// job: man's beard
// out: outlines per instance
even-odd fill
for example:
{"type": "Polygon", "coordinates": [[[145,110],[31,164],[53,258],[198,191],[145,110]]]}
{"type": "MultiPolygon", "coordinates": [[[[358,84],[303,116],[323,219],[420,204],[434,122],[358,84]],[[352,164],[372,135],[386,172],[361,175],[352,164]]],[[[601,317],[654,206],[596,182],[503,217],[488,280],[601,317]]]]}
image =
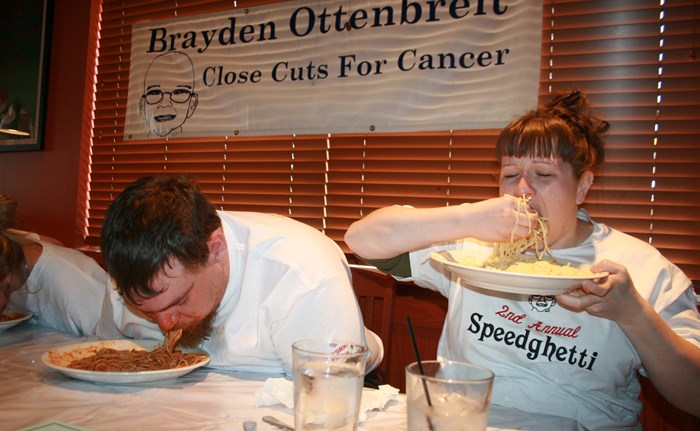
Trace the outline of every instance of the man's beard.
{"type": "Polygon", "coordinates": [[[213,331],[213,324],[217,313],[214,311],[197,324],[183,329],[182,336],[179,341],[178,345],[185,347],[192,348],[200,346],[205,341],[209,338],[213,331]]]}

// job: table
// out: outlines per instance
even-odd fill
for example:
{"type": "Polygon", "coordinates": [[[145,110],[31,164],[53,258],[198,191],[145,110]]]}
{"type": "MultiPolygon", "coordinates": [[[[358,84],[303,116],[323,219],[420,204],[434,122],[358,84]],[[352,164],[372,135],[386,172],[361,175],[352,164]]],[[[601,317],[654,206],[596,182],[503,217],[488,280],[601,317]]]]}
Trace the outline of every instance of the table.
{"type": "MultiPolygon", "coordinates": [[[[256,420],[260,431],[279,431],[274,427],[261,421],[263,415],[275,416],[289,424],[293,424],[293,411],[281,404],[267,407],[256,407],[255,393],[267,378],[276,376],[238,373],[205,367],[174,380],[134,385],[106,385],[74,380],[46,367],[40,360],[42,354],[56,346],[94,340],[88,337],[79,337],[32,324],[27,321],[0,334],[0,361],[2,384],[0,391],[0,429],[15,430],[32,427],[54,422],[64,424],[68,429],[97,431],[108,430],[202,430],[206,431],[243,430],[242,423],[247,420],[256,420]]],[[[538,415],[493,405],[488,425],[490,431],[518,429],[546,431],[579,430],[575,421],[559,417],[538,415]]],[[[367,420],[359,426],[359,431],[406,430],[406,411],[405,396],[401,393],[399,400],[390,402],[383,411],[370,411],[367,420]]]]}

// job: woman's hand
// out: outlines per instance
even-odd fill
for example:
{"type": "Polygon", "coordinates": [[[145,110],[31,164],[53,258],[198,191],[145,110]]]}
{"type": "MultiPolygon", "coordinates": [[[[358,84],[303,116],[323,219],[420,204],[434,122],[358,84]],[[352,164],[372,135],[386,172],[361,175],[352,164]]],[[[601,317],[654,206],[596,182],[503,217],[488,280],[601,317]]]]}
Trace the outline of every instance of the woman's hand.
{"type": "Polygon", "coordinates": [[[556,296],[558,303],[568,309],[578,312],[585,311],[592,315],[612,320],[621,325],[631,322],[640,315],[641,305],[643,299],[638,293],[625,267],[616,263],[606,260],[602,260],[590,268],[593,273],[606,272],[610,274],[597,280],[585,280],[580,287],[568,293],[556,296]]]}
{"type": "Polygon", "coordinates": [[[700,349],[671,330],[651,305],[638,294],[625,266],[604,260],[590,267],[593,272],[607,271],[609,275],[596,281],[585,281],[582,286],[568,293],[556,296],[559,305],[576,312],[585,311],[592,315],[611,320],[617,323],[625,333],[636,350],[649,377],[654,385],[665,398],[679,408],[694,415],[700,415],[700,405],[697,401],[700,393],[697,383],[700,378],[700,349]]]}
{"type": "Polygon", "coordinates": [[[482,241],[495,242],[509,242],[529,237],[538,223],[537,218],[537,213],[530,209],[526,203],[520,199],[506,194],[502,197],[461,205],[469,218],[473,237],[482,241]]]}

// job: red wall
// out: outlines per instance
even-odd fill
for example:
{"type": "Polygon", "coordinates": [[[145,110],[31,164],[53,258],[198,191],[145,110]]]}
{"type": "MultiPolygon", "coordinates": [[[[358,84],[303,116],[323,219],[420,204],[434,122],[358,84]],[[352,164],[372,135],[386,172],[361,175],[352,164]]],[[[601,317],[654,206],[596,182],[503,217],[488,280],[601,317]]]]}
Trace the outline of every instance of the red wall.
{"type": "Polygon", "coordinates": [[[0,193],[7,194],[17,199],[19,203],[17,227],[39,232],[54,237],[71,246],[81,246],[77,222],[78,218],[77,207],[82,204],[78,200],[78,173],[81,168],[80,161],[81,131],[83,127],[83,100],[86,90],[86,80],[89,76],[85,66],[88,52],[88,40],[91,0],[56,0],[54,4],[50,67],[48,83],[46,130],[43,151],[17,152],[0,152],[0,193]]]}

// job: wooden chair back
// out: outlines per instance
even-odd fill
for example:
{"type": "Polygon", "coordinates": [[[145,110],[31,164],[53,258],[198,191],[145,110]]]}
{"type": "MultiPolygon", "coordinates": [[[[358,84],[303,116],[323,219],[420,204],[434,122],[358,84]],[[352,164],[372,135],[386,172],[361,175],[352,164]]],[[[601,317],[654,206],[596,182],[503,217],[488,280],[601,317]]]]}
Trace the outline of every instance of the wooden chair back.
{"type": "Polygon", "coordinates": [[[356,266],[351,266],[353,286],[362,314],[365,326],[381,338],[384,348],[384,356],[379,368],[378,372],[384,383],[388,383],[388,376],[390,372],[391,342],[393,308],[395,293],[395,283],[393,278],[372,270],[356,266]]]}

